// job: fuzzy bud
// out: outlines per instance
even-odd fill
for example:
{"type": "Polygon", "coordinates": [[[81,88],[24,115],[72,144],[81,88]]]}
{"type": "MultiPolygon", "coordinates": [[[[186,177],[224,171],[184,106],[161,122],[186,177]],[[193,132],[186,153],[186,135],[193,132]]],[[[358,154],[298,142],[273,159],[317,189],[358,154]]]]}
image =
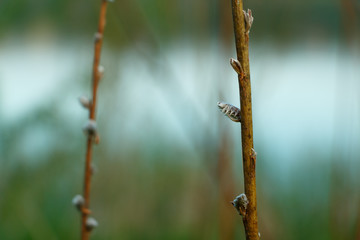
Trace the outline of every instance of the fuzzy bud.
{"type": "Polygon", "coordinates": [[[92,230],[98,226],[98,223],[94,218],[90,217],[88,219],[87,217],[86,223],[86,227],[87,231],[91,231],[92,230]]]}
{"type": "Polygon", "coordinates": [[[230,104],[222,102],[218,102],[217,104],[222,113],[223,113],[231,120],[235,122],[241,122],[240,109],[230,104]]]}
{"type": "Polygon", "coordinates": [[[79,195],[77,195],[72,199],[72,203],[80,212],[84,204],[84,200],[83,196],[79,195]]]}
{"type": "Polygon", "coordinates": [[[241,216],[245,216],[246,212],[247,206],[249,202],[245,194],[243,193],[239,195],[231,202],[232,204],[241,216]]]}
{"type": "Polygon", "coordinates": [[[101,40],[103,35],[101,33],[97,32],[94,34],[94,38],[95,42],[97,42],[101,40]]]}
{"type": "Polygon", "coordinates": [[[98,134],[97,133],[96,121],[92,120],[89,120],[85,125],[83,128],[84,133],[89,137],[94,137],[98,134]]]}
{"type": "Polygon", "coordinates": [[[256,159],[257,155],[256,151],[254,151],[256,150],[252,148],[251,151],[251,156],[250,154],[251,158],[252,158],[256,159]]]}
{"type": "Polygon", "coordinates": [[[243,74],[243,70],[241,64],[237,59],[231,58],[230,59],[230,63],[233,68],[239,75],[242,74],[243,74]]]}
{"type": "Polygon", "coordinates": [[[98,66],[98,71],[99,79],[102,79],[104,75],[105,68],[101,65],[98,66]]]}
{"type": "Polygon", "coordinates": [[[79,101],[82,106],[87,109],[90,109],[91,103],[91,102],[87,97],[83,96],[82,96],[78,98],[79,101]]]}
{"type": "Polygon", "coordinates": [[[247,12],[244,10],[243,10],[245,21],[245,31],[248,35],[250,32],[250,30],[254,19],[252,15],[252,13],[250,9],[248,9],[247,12]]]}

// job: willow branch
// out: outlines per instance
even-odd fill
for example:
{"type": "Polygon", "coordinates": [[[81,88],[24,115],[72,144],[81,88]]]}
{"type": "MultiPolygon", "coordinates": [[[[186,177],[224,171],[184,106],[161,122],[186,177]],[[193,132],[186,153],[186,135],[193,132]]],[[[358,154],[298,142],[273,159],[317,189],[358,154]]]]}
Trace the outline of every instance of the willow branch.
{"type": "MultiPolygon", "coordinates": [[[[92,170],[91,165],[92,155],[92,151],[93,141],[98,142],[98,136],[96,132],[96,124],[91,130],[91,126],[84,130],[88,131],[86,156],[85,167],[84,182],[83,193],[84,203],[82,209],[81,220],[82,224],[81,231],[81,240],[88,240],[92,227],[97,225],[96,221],[92,218],[89,218],[90,210],[90,191],[92,170]]],[[[94,55],[93,67],[92,72],[92,99],[89,105],[89,122],[95,123],[95,114],[97,99],[97,92],[98,86],[102,73],[99,68],[100,60],[104,29],[106,21],[107,0],[102,0],[100,10],[98,29],[97,33],[95,34],[94,55]]]]}
{"type": "Polygon", "coordinates": [[[243,164],[244,182],[245,194],[247,198],[246,212],[243,216],[243,223],[245,228],[246,238],[248,240],[255,240],[259,239],[258,228],[257,208],[256,191],[256,176],[255,172],[256,158],[256,154],[253,148],[253,127],[252,114],[251,91],[250,77],[249,54],[248,41],[249,43],[249,33],[252,21],[251,12],[248,12],[248,15],[244,14],[242,0],[232,0],[231,2],[236,46],[237,58],[240,65],[238,71],[238,77],[240,97],[241,135],[242,142],[243,164]]]}

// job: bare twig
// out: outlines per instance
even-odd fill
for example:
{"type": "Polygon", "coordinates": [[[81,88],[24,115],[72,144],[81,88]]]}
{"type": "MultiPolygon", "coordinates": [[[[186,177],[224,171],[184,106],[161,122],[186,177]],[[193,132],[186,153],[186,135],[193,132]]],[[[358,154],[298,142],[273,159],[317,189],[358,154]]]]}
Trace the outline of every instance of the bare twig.
{"type": "Polygon", "coordinates": [[[84,181],[83,196],[83,202],[81,212],[81,220],[82,224],[81,231],[81,239],[85,240],[89,239],[90,231],[98,225],[95,219],[89,217],[90,212],[90,189],[92,170],[92,166],[91,162],[92,158],[92,146],[95,141],[96,144],[99,140],[98,132],[96,128],[95,115],[98,85],[103,73],[103,69],[100,65],[101,48],[102,46],[104,29],[106,20],[105,21],[107,6],[107,0],[102,0],[101,3],[98,30],[95,35],[94,53],[94,57],[92,73],[92,100],[86,101],[85,97],[80,99],[82,105],[89,109],[89,122],[85,125],[84,130],[87,136],[87,145],[85,167],[84,181]]]}
{"type": "Polygon", "coordinates": [[[231,61],[232,65],[238,74],[238,78],[240,95],[241,137],[242,141],[243,161],[244,182],[245,188],[245,196],[248,202],[246,206],[246,212],[243,221],[247,240],[259,240],[257,211],[256,188],[256,177],[255,172],[256,158],[256,154],[253,148],[253,128],[252,115],[251,92],[250,76],[249,57],[249,51],[248,47],[249,35],[250,30],[253,20],[250,9],[248,12],[243,11],[243,4],[242,0],[231,0],[236,47],[238,62],[231,61]]]}

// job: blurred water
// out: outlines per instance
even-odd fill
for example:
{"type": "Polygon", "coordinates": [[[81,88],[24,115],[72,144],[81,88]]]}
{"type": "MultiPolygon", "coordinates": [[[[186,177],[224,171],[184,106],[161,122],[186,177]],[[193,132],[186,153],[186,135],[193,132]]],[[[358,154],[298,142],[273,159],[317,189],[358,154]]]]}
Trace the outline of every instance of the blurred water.
{"type": "MultiPolygon", "coordinates": [[[[203,141],[217,141],[219,131],[218,124],[225,125],[232,130],[234,140],[239,142],[239,127],[235,124],[229,124],[225,118],[219,118],[220,114],[216,108],[216,102],[220,99],[238,105],[238,89],[236,76],[228,64],[229,53],[213,44],[201,46],[178,42],[165,47],[153,57],[151,51],[145,52],[135,48],[120,52],[105,49],[103,54],[105,67],[107,72],[100,89],[99,120],[112,149],[117,151],[120,142],[122,151],[137,145],[152,148],[154,143],[168,147],[176,145],[196,155],[203,141]]],[[[270,158],[280,161],[282,167],[286,169],[295,162],[304,160],[305,153],[312,151],[330,158],[333,147],[349,155],[349,160],[357,160],[359,155],[355,144],[359,141],[359,67],[359,55],[347,49],[341,49],[336,42],[323,45],[298,45],[280,49],[274,46],[259,43],[251,45],[251,72],[252,76],[255,146],[259,144],[270,158]]],[[[59,116],[67,124],[76,129],[86,119],[86,113],[77,106],[76,98],[89,90],[91,59],[91,44],[85,46],[78,42],[69,44],[55,45],[18,45],[8,41],[0,45],[2,56],[0,60],[1,96],[1,112],[3,128],[31,115],[39,107],[56,105],[59,116]]],[[[30,148],[33,154],[48,149],[34,141],[30,148]]],[[[34,139],[49,139],[56,136],[41,137],[38,132],[31,135],[34,139]]],[[[24,144],[29,141],[22,139],[18,144],[24,144]]],[[[46,135],[50,132],[44,130],[42,134],[46,135]]]]}

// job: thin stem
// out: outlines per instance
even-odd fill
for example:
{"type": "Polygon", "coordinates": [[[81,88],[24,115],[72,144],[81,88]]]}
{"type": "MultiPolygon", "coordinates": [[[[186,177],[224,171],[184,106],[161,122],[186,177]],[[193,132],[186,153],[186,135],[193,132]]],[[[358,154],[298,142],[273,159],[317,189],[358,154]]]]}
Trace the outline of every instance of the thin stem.
{"type": "Polygon", "coordinates": [[[90,208],[90,193],[91,173],[91,167],[92,149],[92,145],[93,143],[91,138],[89,137],[87,141],[87,145],[86,158],[85,166],[84,187],[84,205],[81,220],[82,218],[81,238],[83,240],[87,240],[89,237],[89,231],[87,231],[86,226],[87,216],[88,218],[89,213],[88,209],[90,208]]]}
{"type": "Polygon", "coordinates": [[[234,29],[237,57],[237,58],[241,65],[243,70],[242,74],[238,75],[240,97],[241,115],[241,133],[243,157],[244,186],[245,190],[245,194],[249,202],[246,209],[246,214],[243,218],[243,223],[245,228],[246,238],[248,240],[259,240],[258,229],[257,207],[256,192],[256,173],[255,175],[256,156],[253,147],[253,130],[252,113],[251,94],[250,73],[248,44],[249,38],[248,34],[245,29],[245,23],[243,11],[243,4],[242,0],[231,0],[234,29]]]}
{"type": "Polygon", "coordinates": [[[101,50],[103,39],[103,35],[106,22],[106,20],[107,0],[102,0],[100,11],[98,30],[95,37],[94,55],[93,70],[93,95],[92,104],[90,110],[90,119],[95,119],[95,111],[96,103],[97,89],[100,77],[99,71],[98,70],[100,62],[101,50]]]}
{"type": "MultiPolygon", "coordinates": [[[[99,21],[97,34],[96,32],[95,36],[94,57],[92,76],[92,99],[89,111],[89,120],[95,120],[95,115],[97,95],[97,91],[100,78],[99,70],[99,66],[100,60],[104,29],[106,21],[105,19],[106,15],[107,4],[107,0],[102,0],[101,4],[99,21]]],[[[92,150],[93,142],[93,137],[88,136],[87,142],[86,159],[85,165],[84,186],[83,190],[84,204],[81,219],[82,223],[81,232],[81,239],[85,240],[89,239],[90,231],[87,230],[86,224],[88,216],[90,213],[90,190],[92,170],[91,169],[92,150]]]]}

